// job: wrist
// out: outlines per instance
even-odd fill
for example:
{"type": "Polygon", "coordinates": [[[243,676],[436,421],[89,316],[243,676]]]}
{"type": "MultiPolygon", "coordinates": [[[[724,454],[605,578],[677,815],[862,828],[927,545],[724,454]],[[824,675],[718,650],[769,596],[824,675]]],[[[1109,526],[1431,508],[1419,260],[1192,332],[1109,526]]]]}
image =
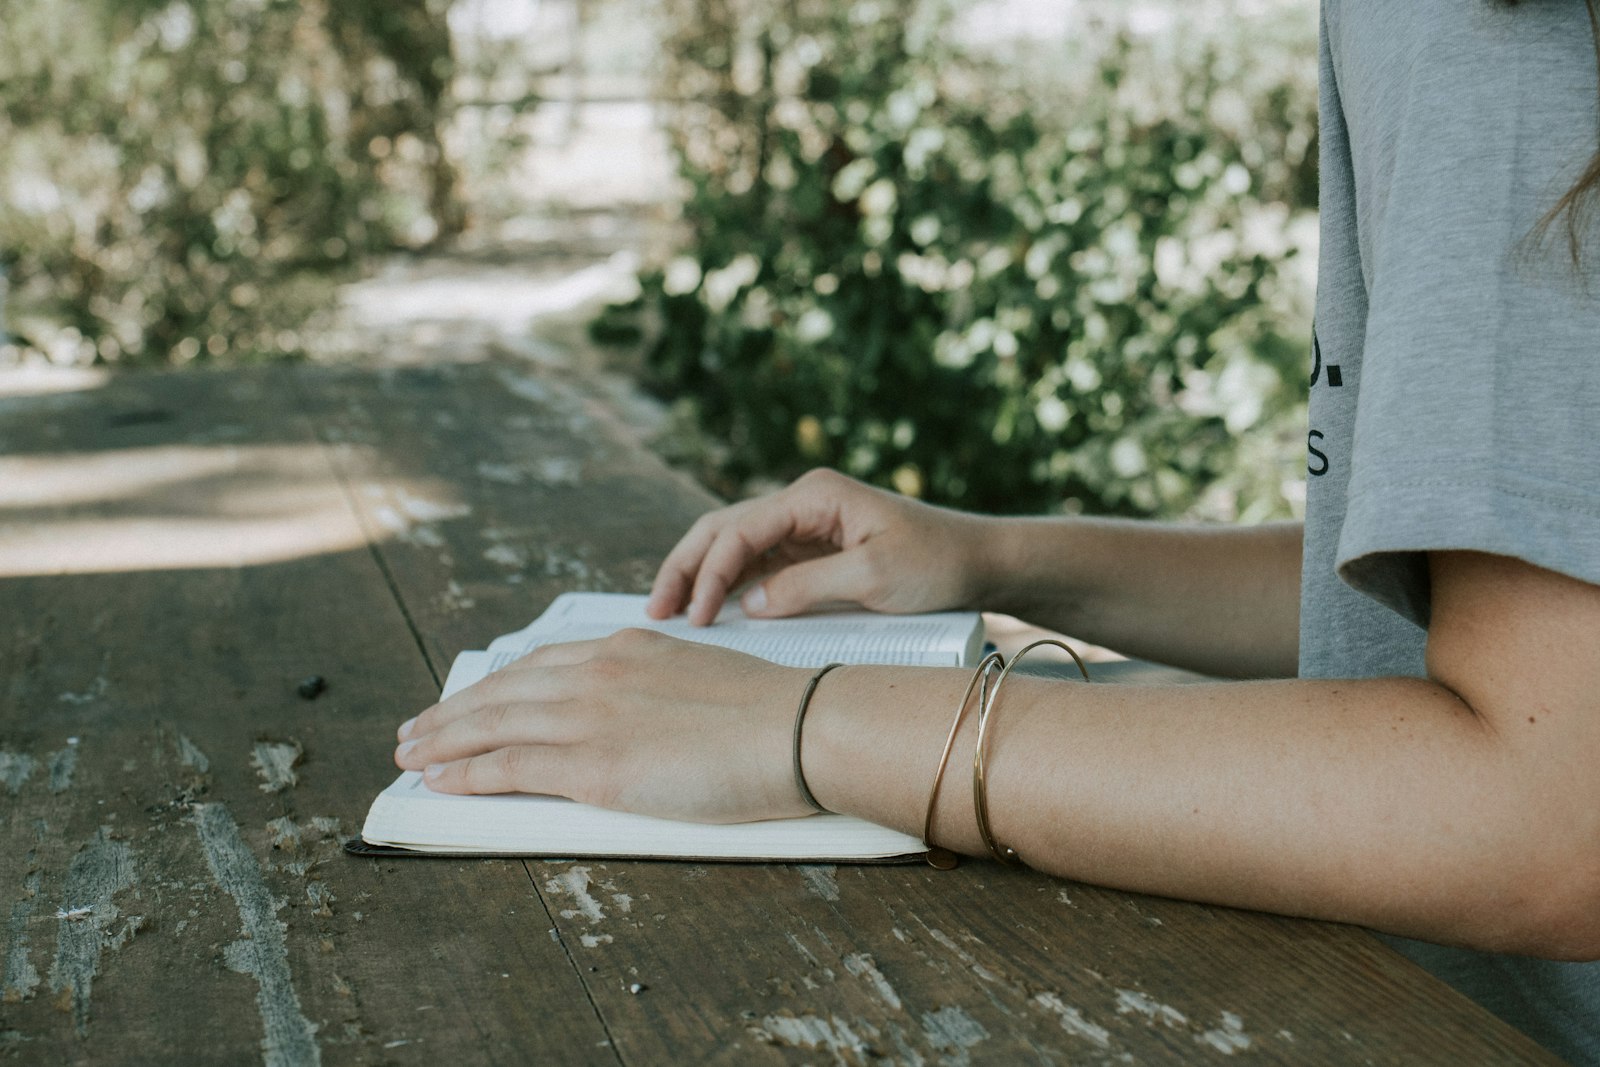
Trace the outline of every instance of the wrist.
{"type": "Polygon", "coordinates": [[[1009,597],[1009,589],[1015,582],[1018,546],[1015,536],[1015,520],[992,516],[963,515],[960,563],[961,585],[959,607],[968,610],[998,610],[997,605],[1009,597]]]}
{"type": "Polygon", "coordinates": [[[1054,622],[1077,599],[1079,552],[1076,546],[1081,525],[1072,519],[1012,518],[991,519],[985,533],[985,547],[977,567],[984,593],[980,608],[1035,621],[1048,617],[1054,622]]]}
{"type": "MultiPolygon", "coordinates": [[[[921,837],[931,785],[959,698],[972,677],[969,669],[850,666],[831,671],[814,695],[804,732],[803,762],[809,786],[825,809],[859,817],[921,837]]],[[[969,853],[981,848],[972,811],[970,777],[971,757],[976,737],[976,696],[968,706],[936,804],[933,833],[937,845],[969,853]]]]}

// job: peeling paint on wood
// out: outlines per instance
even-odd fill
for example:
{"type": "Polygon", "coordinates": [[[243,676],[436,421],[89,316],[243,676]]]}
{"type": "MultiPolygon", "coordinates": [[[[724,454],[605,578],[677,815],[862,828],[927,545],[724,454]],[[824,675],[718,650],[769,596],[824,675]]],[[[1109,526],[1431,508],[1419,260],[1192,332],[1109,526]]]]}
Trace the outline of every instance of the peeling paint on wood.
{"type": "Polygon", "coordinates": [[[78,758],[78,746],[70,742],[67,746],[51,756],[48,764],[49,780],[49,789],[52,794],[59,794],[66,791],[70,787],[78,758]]]}
{"type": "Polygon", "coordinates": [[[139,926],[132,919],[117,939],[106,933],[119,913],[112,897],[134,883],[131,848],[124,842],[111,839],[108,827],[102,827],[72,859],[62,889],[62,899],[58,914],[90,906],[92,913],[83,921],[62,916],[57,923],[57,949],[50,975],[51,988],[71,1011],[78,1036],[87,1036],[92,985],[104,947],[118,948],[139,926]]]}
{"type": "Polygon", "coordinates": [[[24,880],[24,896],[12,905],[7,930],[7,949],[3,973],[0,977],[0,1002],[13,1003],[30,998],[41,980],[29,957],[28,922],[33,912],[41,885],[41,872],[33,871],[24,880]]]}
{"type": "Polygon", "coordinates": [[[336,898],[325,882],[318,881],[309,883],[306,887],[307,897],[313,908],[313,914],[323,918],[329,918],[333,916],[332,904],[336,898]]]}
{"type": "Polygon", "coordinates": [[[25,754],[0,750],[0,783],[3,783],[10,795],[15,797],[38,764],[32,757],[25,754]]]}
{"type": "Polygon", "coordinates": [[[569,870],[546,881],[545,887],[548,892],[563,894],[572,898],[576,905],[575,909],[564,910],[559,913],[564,918],[575,918],[581,916],[593,923],[603,921],[606,917],[600,902],[591,895],[588,888],[591,883],[591,868],[584,866],[575,866],[569,870]]]}
{"type": "Polygon", "coordinates": [[[202,775],[208,773],[210,765],[209,760],[201,750],[186,736],[180,733],[177,737],[177,747],[180,761],[202,775]]]}
{"type": "Polygon", "coordinates": [[[303,750],[298,742],[285,742],[259,741],[254,744],[251,762],[263,780],[260,789],[268,793],[277,793],[294,786],[298,783],[298,777],[293,768],[302,758],[303,750]]]}
{"type": "Polygon", "coordinates": [[[267,822],[266,827],[272,847],[276,849],[294,850],[301,846],[301,830],[291,816],[285,815],[267,822]]]}
{"type": "Polygon", "coordinates": [[[452,579],[447,582],[446,589],[435,598],[440,607],[447,612],[455,612],[464,611],[475,606],[476,602],[456,580],[452,579]]]}
{"type": "Polygon", "coordinates": [[[919,919],[919,923],[936,942],[950,951],[977,976],[988,982],[1003,982],[1002,976],[980,962],[969,952],[964,949],[952,938],[940,929],[928,926],[919,919]]]}
{"type": "Polygon", "coordinates": [[[262,1052],[266,1067],[313,1067],[320,1063],[320,1050],[315,1040],[315,1026],[305,1018],[292,983],[286,948],[286,925],[277,919],[278,904],[266,886],[258,859],[241,838],[236,822],[223,804],[199,804],[193,808],[193,821],[214,880],[235,902],[239,912],[241,939],[227,946],[224,956],[229,968],[257,979],[257,1002],[263,1025],[262,1052]]]}
{"type": "Polygon", "coordinates": [[[509,545],[503,543],[494,545],[484,551],[482,556],[487,560],[517,570],[524,568],[528,562],[527,554],[509,545]]]}
{"type": "Polygon", "coordinates": [[[835,1015],[830,1019],[808,1014],[803,1016],[768,1015],[763,1018],[758,1036],[767,1042],[792,1047],[827,1050],[841,1063],[862,1062],[873,1055],[868,1043],[844,1020],[835,1015]]]}
{"type": "Polygon", "coordinates": [[[790,933],[785,936],[792,946],[815,968],[821,968],[820,961],[794,934],[790,933]]]}
{"type": "Polygon", "coordinates": [[[902,1009],[902,1003],[898,994],[879,969],[873,957],[865,952],[845,956],[843,962],[847,971],[851,974],[865,979],[889,1008],[898,1011],[902,1009]]]}
{"type": "Polygon", "coordinates": [[[906,1067],[925,1067],[927,1061],[921,1053],[912,1043],[913,1038],[899,1025],[890,1024],[887,1028],[888,1035],[898,1056],[898,1061],[891,1059],[890,1063],[898,1062],[906,1067]]]}
{"type": "Polygon", "coordinates": [[[337,838],[340,834],[341,823],[339,818],[326,816],[315,816],[310,819],[310,825],[315,832],[325,838],[337,838]]]}
{"type": "Polygon", "coordinates": [[[1241,1017],[1231,1012],[1223,1011],[1221,1015],[1221,1025],[1196,1036],[1196,1041],[1207,1045],[1226,1055],[1249,1049],[1253,1040],[1244,1032],[1241,1017]]]}
{"type": "Polygon", "coordinates": [[[947,1006],[935,1012],[924,1012],[921,1018],[924,1033],[932,1046],[939,1051],[953,1053],[953,1062],[960,1064],[969,1062],[967,1051],[990,1037],[989,1031],[958,1006],[947,1006]]]}
{"type": "Polygon", "coordinates": [[[1089,1021],[1078,1008],[1065,1004],[1057,993],[1046,992],[1035,995],[1033,999],[1034,1003],[1057,1016],[1063,1029],[1076,1036],[1084,1039],[1102,1049],[1108,1049],[1111,1044],[1110,1032],[1105,1028],[1089,1021]]]}
{"type": "Polygon", "coordinates": [[[472,510],[469,505],[459,502],[440,502],[420,497],[402,489],[397,494],[399,504],[409,518],[419,523],[435,523],[472,516],[472,510]]]}
{"type": "Polygon", "coordinates": [[[840,892],[836,877],[836,865],[803,865],[798,869],[810,892],[824,901],[839,901],[840,892]]]}
{"type": "Polygon", "coordinates": [[[61,692],[58,698],[60,702],[82,706],[93,702],[99,699],[109,690],[109,680],[102,674],[93,681],[88,689],[81,692],[61,692]]]}
{"type": "Polygon", "coordinates": [[[1170,1027],[1186,1027],[1189,1021],[1185,1014],[1170,1006],[1159,1002],[1139,991],[1123,989],[1117,989],[1116,993],[1118,1014],[1137,1013],[1153,1023],[1159,1021],[1170,1027]]]}

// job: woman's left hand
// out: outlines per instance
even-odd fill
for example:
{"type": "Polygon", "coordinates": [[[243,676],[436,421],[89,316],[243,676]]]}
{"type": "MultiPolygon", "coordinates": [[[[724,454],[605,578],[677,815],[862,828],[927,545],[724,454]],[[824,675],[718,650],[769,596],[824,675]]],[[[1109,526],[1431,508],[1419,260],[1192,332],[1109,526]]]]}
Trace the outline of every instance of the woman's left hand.
{"type": "Polygon", "coordinates": [[[701,822],[736,822],[810,814],[793,781],[791,751],[793,716],[809,672],[780,666],[748,655],[643,630],[625,630],[600,640],[545,646],[426,711],[400,728],[395,760],[403,769],[424,771],[430,789],[451,793],[523,792],[556,795],[607,808],[701,822]]]}

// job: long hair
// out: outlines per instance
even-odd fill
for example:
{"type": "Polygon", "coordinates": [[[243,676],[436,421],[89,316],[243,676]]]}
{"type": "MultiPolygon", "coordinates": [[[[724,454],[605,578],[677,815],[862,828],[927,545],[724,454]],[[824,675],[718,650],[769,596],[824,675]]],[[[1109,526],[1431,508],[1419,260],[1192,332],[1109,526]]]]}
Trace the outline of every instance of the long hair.
{"type": "MultiPolygon", "coordinates": [[[[1558,220],[1564,219],[1569,250],[1574,266],[1581,266],[1583,237],[1600,191],[1600,149],[1597,149],[1577,181],[1536,224],[1532,235],[1541,242],[1558,220]]],[[[1600,72],[1600,0],[1585,0],[1594,40],[1597,72],[1600,72]]],[[[1522,0],[1499,0],[1507,6],[1516,6],[1522,0]]]]}

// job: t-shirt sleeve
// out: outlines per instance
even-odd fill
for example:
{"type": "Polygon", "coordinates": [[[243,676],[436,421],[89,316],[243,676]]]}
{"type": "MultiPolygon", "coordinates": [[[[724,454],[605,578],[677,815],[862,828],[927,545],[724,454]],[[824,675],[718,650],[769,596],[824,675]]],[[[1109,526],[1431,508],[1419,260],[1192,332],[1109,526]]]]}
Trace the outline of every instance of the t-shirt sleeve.
{"type": "Polygon", "coordinates": [[[1600,224],[1588,227],[1581,266],[1571,260],[1564,216],[1539,239],[1538,222],[1575,180],[1596,148],[1596,71],[1585,19],[1581,37],[1554,40],[1533,22],[1514,36],[1495,24],[1468,24],[1428,42],[1411,60],[1405,85],[1390,98],[1396,110],[1385,188],[1363,192],[1382,201],[1366,205],[1363,249],[1370,299],[1353,436],[1347,507],[1336,557],[1345,582],[1425,626],[1430,614],[1425,552],[1461,548],[1511,557],[1600,584],[1600,224]]]}

